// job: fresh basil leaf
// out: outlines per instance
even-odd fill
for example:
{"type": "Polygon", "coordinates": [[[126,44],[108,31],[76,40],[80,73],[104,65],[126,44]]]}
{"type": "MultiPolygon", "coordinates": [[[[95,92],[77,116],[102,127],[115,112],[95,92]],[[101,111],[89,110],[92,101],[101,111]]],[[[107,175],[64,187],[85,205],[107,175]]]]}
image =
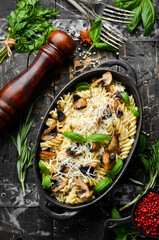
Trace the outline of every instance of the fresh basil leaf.
{"type": "Polygon", "coordinates": [[[141,19],[142,8],[142,4],[141,3],[138,7],[133,10],[136,14],[135,14],[131,23],[129,24],[127,24],[127,28],[129,32],[131,32],[136,28],[139,23],[141,19]]]}
{"type": "MultiPolygon", "coordinates": [[[[117,237],[121,238],[121,239],[126,235],[127,231],[127,226],[123,225],[123,226],[118,227],[114,229],[113,230],[113,231],[117,237]]],[[[119,212],[116,207],[113,207],[111,211],[111,217],[114,219],[121,219],[120,213],[119,212]]]]}
{"type": "Polygon", "coordinates": [[[96,42],[94,46],[98,48],[112,51],[117,52],[117,49],[106,43],[102,42],[98,42],[97,44],[96,42]]]}
{"type": "Polygon", "coordinates": [[[121,92],[121,95],[124,100],[128,105],[129,106],[130,106],[130,102],[129,97],[127,93],[123,92],[122,94],[121,92]]]}
{"type": "Polygon", "coordinates": [[[110,172],[110,176],[112,176],[112,177],[116,175],[120,172],[123,167],[123,160],[122,159],[118,159],[115,164],[113,168],[112,168],[110,172]]]}
{"type": "Polygon", "coordinates": [[[129,108],[134,116],[137,117],[139,117],[140,116],[139,111],[131,106],[129,108]]]}
{"type": "Polygon", "coordinates": [[[115,6],[119,8],[130,10],[133,10],[140,5],[141,1],[142,0],[114,0],[115,6]]]}
{"type": "Polygon", "coordinates": [[[64,132],[63,135],[68,138],[72,140],[72,141],[79,142],[83,142],[85,139],[83,135],[77,133],[66,131],[68,132],[64,132]]]}
{"type": "Polygon", "coordinates": [[[150,34],[153,28],[155,21],[155,7],[153,5],[151,0],[144,0],[142,3],[142,19],[145,31],[144,34],[144,36],[146,36],[150,34]]]}
{"type": "Polygon", "coordinates": [[[77,92],[80,91],[87,90],[91,87],[90,86],[87,82],[81,82],[77,84],[76,86],[76,90],[77,92]]]}
{"type": "Polygon", "coordinates": [[[121,217],[119,212],[116,207],[113,207],[111,211],[111,218],[116,219],[121,219],[121,217]]]}
{"type": "Polygon", "coordinates": [[[95,186],[94,191],[99,195],[106,191],[111,184],[113,180],[109,177],[107,177],[102,180],[95,186]]]}
{"type": "Polygon", "coordinates": [[[144,168],[144,169],[146,173],[147,174],[148,174],[150,167],[150,163],[148,159],[142,155],[140,157],[140,162],[144,168]]]}
{"type": "Polygon", "coordinates": [[[90,29],[89,34],[94,44],[94,41],[96,43],[100,41],[100,37],[101,27],[100,28],[101,24],[101,20],[102,22],[101,18],[98,17],[93,23],[90,29]]]}
{"type": "Polygon", "coordinates": [[[43,179],[42,183],[44,188],[46,189],[50,188],[51,184],[51,182],[50,175],[46,175],[43,179]]]}
{"type": "Polygon", "coordinates": [[[42,161],[39,161],[39,165],[38,163],[40,169],[43,173],[48,174],[50,173],[48,168],[46,166],[42,161]]]}
{"type": "Polygon", "coordinates": [[[111,137],[105,134],[93,134],[89,136],[88,136],[87,140],[93,142],[109,141],[111,140],[111,137]]]}
{"type": "Polygon", "coordinates": [[[139,154],[143,153],[146,147],[146,137],[142,134],[140,134],[139,139],[137,146],[137,151],[139,154]]]}

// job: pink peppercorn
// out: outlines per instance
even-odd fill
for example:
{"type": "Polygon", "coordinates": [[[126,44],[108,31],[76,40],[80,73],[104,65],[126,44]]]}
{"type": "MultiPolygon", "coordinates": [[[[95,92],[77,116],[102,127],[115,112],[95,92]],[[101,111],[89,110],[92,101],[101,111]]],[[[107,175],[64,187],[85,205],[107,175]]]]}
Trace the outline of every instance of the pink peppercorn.
{"type": "Polygon", "coordinates": [[[142,229],[146,234],[153,236],[159,236],[159,193],[156,193],[151,191],[144,197],[141,200],[138,204],[135,210],[135,221],[138,227],[142,229]]]}

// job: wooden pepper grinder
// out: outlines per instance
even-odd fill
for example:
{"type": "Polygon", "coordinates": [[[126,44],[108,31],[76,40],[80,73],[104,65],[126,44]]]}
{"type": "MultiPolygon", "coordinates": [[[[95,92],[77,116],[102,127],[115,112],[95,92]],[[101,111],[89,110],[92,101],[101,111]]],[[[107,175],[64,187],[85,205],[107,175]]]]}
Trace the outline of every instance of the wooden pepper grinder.
{"type": "Polygon", "coordinates": [[[75,51],[76,47],[74,40],[67,34],[62,31],[58,30],[53,32],[49,36],[48,41],[45,46],[41,47],[36,57],[31,65],[24,71],[8,83],[3,88],[0,92],[0,137],[4,136],[4,135],[16,122],[21,112],[25,110],[33,101],[40,87],[44,83],[46,75],[49,71],[51,71],[56,68],[73,55],[75,51]]]}

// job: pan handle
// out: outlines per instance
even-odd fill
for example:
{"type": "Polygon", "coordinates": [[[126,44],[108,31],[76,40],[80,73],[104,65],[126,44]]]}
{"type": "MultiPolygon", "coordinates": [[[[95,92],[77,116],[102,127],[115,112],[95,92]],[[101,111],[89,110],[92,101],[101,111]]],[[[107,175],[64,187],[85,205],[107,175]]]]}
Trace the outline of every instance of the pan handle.
{"type": "Polygon", "coordinates": [[[124,61],[113,59],[111,60],[107,60],[109,61],[104,62],[97,67],[97,68],[106,67],[106,68],[109,67],[109,68],[115,65],[122,67],[126,70],[126,76],[133,80],[133,82],[135,85],[136,87],[137,83],[137,79],[136,74],[134,70],[129,64],[124,61]]]}
{"type": "MultiPolygon", "coordinates": [[[[42,199],[39,200],[39,204],[43,211],[51,217],[58,220],[65,220],[74,216],[80,212],[80,210],[73,211],[65,209],[59,207],[60,210],[60,213],[55,211],[55,210],[50,208],[52,207],[47,204],[49,203],[46,199],[45,201],[43,197],[42,199]],[[62,213],[61,211],[62,209],[63,211],[62,213]]],[[[51,206],[54,207],[54,205],[51,206]]]]}
{"type": "Polygon", "coordinates": [[[107,229],[113,229],[122,225],[125,224],[132,222],[132,216],[131,215],[129,216],[124,218],[118,219],[107,219],[104,224],[104,227],[107,229]],[[112,225],[110,225],[110,223],[115,223],[112,225]]]}

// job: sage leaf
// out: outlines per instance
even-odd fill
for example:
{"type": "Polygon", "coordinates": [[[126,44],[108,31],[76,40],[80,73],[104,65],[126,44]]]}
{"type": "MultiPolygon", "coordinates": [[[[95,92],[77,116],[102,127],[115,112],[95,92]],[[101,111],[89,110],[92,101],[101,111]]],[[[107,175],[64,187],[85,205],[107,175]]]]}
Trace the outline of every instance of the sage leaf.
{"type": "Polygon", "coordinates": [[[72,140],[72,141],[79,142],[83,142],[85,139],[83,135],[76,133],[68,131],[66,132],[64,132],[63,135],[68,138],[72,140]]]}
{"type": "Polygon", "coordinates": [[[133,10],[141,4],[141,0],[128,0],[130,1],[126,0],[114,0],[115,6],[122,9],[132,10],[135,11],[133,10]]]}
{"type": "Polygon", "coordinates": [[[89,136],[88,136],[87,140],[93,142],[109,141],[111,140],[111,137],[105,134],[93,134],[89,136]]]}
{"type": "Polygon", "coordinates": [[[87,82],[81,82],[76,85],[76,90],[77,92],[85,90],[87,90],[91,87],[90,86],[87,82]]]}
{"type": "Polygon", "coordinates": [[[127,93],[123,92],[122,94],[121,92],[121,95],[124,100],[128,105],[129,106],[130,106],[130,102],[129,97],[127,93]]]}
{"type": "Polygon", "coordinates": [[[90,29],[89,34],[94,44],[94,41],[96,43],[100,41],[100,37],[101,27],[100,28],[102,20],[101,19],[99,16],[93,23],[90,29]]]}
{"type": "Polygon", "coordinates": [[[144,36],[148,36],[151,32],[153,28],[155,21],[155,7],[153,5],[151,0],[143,0],[142,5],[142,19],[145,31],[144,34],[144,36]]]}
{"type": "Polygon", "coordinates": [[[134,116],[137,117],[139,117],[140,116],[139,111],[131,106],[129,108],[134,116]]]}
{"type": "Polygon", "coordinates": [[[43,179],[42,183],[44,188],[46,189],[50,188],[51,184],[51,182],[50,175],[46,175],[43,179]]]}
{"type": "Polygon", "coordinates": [[[142,134],[140,134],[139,139],[137,146],[137,151],[139,154],[143,153],[146,147],[146,137],[142,134]]]}
{"type": "Polygon", "coordinates": [[[43,173],[48,174],[50,173],[48,168],[46,166],[42,161],[39,161],[39,165],[38,163],[40,169],[43,173]]]}

